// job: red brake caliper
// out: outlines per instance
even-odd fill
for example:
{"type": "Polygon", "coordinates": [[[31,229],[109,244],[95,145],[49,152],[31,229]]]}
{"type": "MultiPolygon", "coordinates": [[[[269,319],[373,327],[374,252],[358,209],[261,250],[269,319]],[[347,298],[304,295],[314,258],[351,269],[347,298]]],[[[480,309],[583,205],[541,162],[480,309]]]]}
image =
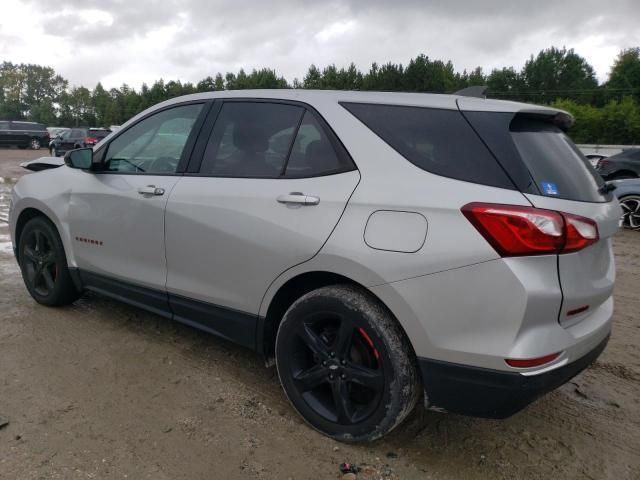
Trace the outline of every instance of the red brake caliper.
{"type": "Polygon", "coordinates": [[[379,353],[375,347],[373,342],[372,340],[363,328],[359,327],[361,328],[358,328],[359,332],[365,340],[369,346],[371,348],[376,359],[377,361],[379,358],[379,353]]]}

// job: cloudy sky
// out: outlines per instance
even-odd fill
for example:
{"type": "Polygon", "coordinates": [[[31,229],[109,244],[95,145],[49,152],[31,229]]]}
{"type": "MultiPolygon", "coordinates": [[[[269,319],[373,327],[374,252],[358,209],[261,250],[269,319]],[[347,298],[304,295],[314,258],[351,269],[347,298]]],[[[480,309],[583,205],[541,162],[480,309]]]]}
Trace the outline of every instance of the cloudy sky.
{"type": "Polygon", "coordinates": [[[297,0],[2,0],[0,16],[0,61],[46,64],[53,67],[73,84],[93,87],[99,80],[108,88],[126,83],[136,87],[160,78],[195,81],[216,73],[272,66],[289,80],[303,77],[310,64],[347,66],[352,60],[364,71],[374,62],[405,62],[422,52],[434,58],[452,59],[456,70],[471,69],[480,64],[488,72],[493,68],[511,65],[520,68],[530,54],[552,45],[573,48],[593,65],[601,81],[606,80],[611,62],[622,48],[640,45],[640,0],[386,0],[345,0],[341,1],[297,0]]]}

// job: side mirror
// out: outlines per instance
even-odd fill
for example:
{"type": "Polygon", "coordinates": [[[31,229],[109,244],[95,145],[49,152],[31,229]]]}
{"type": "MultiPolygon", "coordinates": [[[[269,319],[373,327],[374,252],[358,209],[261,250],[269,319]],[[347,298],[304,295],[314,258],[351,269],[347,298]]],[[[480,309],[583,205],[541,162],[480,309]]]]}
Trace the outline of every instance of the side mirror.
{"type": "Polygon", "coordinates": [[[72,150],[66,153],[64,159],[66,165],[72,168],[80,169],[85,170],[90,170],[92,165],[93,153],[92,148],[82,148],[80,149],[72,150]]]}

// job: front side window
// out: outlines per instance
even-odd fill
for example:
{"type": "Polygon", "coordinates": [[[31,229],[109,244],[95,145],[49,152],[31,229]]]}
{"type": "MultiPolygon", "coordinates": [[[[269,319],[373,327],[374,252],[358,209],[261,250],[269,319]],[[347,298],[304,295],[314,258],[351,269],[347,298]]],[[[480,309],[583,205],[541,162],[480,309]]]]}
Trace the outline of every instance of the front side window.
{"type": "Polygon", "coordinates": [[[213,176],[249,178],[273,178],[281,176],[298,125],[304,112],[303,108],[287,104],[240,102],[224,103],[217,119],[206,149],[200,173],[213,176]]]}
{"type": "Polygon", "coordinates": [[[8,130],[9,128],[9,122],[4,121],[0,121],[0,130],[8,130]]]}
{"type": "Polygon", "coordinates": [[[131,127],[116,138],[109,144],[104,160],[104,170],[112,172],[158,174],[167,174],[176,172],[186,144],[195,123],[202,109],[203,104],[192,104],[167,109],[148,117],[131,127]]]}

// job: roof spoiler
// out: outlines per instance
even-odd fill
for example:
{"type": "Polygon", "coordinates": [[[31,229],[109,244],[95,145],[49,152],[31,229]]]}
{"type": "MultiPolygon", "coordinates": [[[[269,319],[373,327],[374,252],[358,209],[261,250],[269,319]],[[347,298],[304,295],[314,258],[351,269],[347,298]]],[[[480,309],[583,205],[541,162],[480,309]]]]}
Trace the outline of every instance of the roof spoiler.
{"type": "Polygon", "coordinates": [[[453,95],[478,98],[486,99],[488,88],[488,86],[470,86],[457,91],[453,93],[453,95]]]}
{"type": "Polygon", "coordinates": [[[567,131],[574,123],[574,117],[567,112],[561,111],[559,110],[533,109],[531,110],[521,110],[516,113],[515,117],[536,119],[554,124],[563,131],[567,131]]]}

